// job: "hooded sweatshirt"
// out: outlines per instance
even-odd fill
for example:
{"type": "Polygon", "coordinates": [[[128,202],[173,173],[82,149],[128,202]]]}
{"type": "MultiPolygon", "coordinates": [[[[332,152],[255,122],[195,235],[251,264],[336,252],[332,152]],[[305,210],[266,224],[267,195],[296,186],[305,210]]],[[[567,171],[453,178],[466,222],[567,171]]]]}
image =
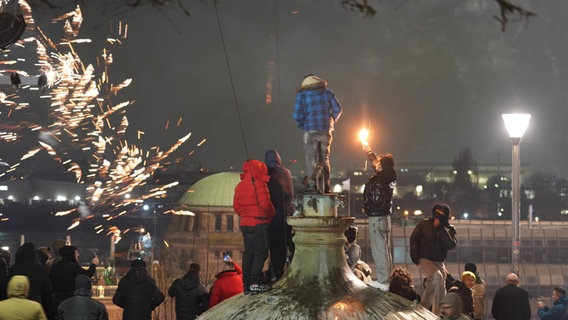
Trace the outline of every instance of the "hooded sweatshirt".
{"type": "Polygon", "coordinates": [[[27,277],[30,283],[28,298],[41,303],[51,295],[52,289],[51,280],[49,276],[47,268],[43,267],[41,264],[34,245],[35,244],[27,242],[18,248],[15,257],[15,264],[10,269],[10,275],[23,275],[27,277]]]}
{"type": "Polygon", "coordinates": [[[168,295],[176,298],[176,319],[183,320],[192,320],[202,313],[207,310],[209,297],[208,295],[208,291],[199,278],[198,271],[190,271],[185,274],[184,277],[176,280],[174,282],[168,290],[168,295]]]}
{"type": "Polygon", "coordinates": [[[108,315],[105,305],[91,298],[91,279],[85,275],[78,275],[75,279],[75,289],[74,296],[63,301],[59,306],[57,312],[57,320],[71,320],[75,319],[88,320],[108,320],[108,315]]]}
{"type": "Polygon", "coordinates": [[[16,275],[9,280],[7,287],[7,291],[8,299],[0,301],[0,320],[45,320],[46,317],[41,306],[38,302],[27,299],[29,287],[29,281],[26,276],[16,275]]]}
{"type": "Polygon", "coordinates": [[[442,315],[441,319],[446,320],[469,320],[469,318],[461,313],[461,304],[460,297],[455,293],[449,293],[441,299],[440,304],[441,305],[447,304],[451,306],[451,310],[442,315]]]}
{"type": "Polygon", "coordinates": [[[241,180],[235,188],[234,201],[233,205],[234,209],[241,217],[240,226],[255,226],[259,224],[266,224],[270,223],[275,214],[275,210],[271,201],[267,183],[269,179],[267,166],[262,162],[258,160],[248,160],[243,163],[242,168],[241,180]]]}

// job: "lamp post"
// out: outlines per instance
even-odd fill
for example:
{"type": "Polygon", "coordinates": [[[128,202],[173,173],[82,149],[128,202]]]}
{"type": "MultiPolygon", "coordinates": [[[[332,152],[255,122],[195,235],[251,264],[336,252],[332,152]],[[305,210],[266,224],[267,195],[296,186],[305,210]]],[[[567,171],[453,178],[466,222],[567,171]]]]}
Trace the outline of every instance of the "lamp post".
{"type": "Polygon", "coordinates": [[[512,140],[512,171],[511,176],[512,219],[512,260],[513,272],[519,275],[520,271],[519,265],[520,259],[520,162],[519,145],[530,120],[531,116],[530,114],[501,114],[509,135],[512,140]]]}

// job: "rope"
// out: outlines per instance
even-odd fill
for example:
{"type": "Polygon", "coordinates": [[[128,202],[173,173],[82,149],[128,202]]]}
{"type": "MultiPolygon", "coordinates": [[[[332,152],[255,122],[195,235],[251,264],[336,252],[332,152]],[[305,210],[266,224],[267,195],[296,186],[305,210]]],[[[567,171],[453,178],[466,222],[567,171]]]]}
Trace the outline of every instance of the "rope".
{"type": "Polygon", "coordinates": [[[223,48],[225,59],[226,64],[232,89],[233,97],[238,118],[239,125],[245,151],[246,155],[246,159],[250,159],[249,154],[246,137],[245,137],[243,125],[239,106],[232,74],[225,41],[219,14],[217,6],[217,1],[213,1],[214,6],[215,10],[217,23],[220,36],[223,48]]]}

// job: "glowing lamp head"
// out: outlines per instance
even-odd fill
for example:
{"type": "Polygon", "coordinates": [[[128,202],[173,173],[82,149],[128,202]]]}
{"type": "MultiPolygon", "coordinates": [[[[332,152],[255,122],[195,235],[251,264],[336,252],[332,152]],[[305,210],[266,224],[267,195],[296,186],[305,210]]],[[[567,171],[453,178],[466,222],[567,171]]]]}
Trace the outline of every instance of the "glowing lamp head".
{"type": "Polygon", "coordinates": [[[531,116],[530,114],[502,114],[502,117],[509,135],[513,139],[521,139],[523,136],[528,126],[531,116]]]}

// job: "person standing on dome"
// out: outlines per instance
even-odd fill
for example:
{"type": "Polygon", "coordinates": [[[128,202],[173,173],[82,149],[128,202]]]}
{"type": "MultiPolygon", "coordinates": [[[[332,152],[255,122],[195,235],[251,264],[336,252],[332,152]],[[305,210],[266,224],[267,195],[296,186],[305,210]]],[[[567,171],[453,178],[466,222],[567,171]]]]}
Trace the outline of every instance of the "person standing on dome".
{"type": "Polygon", "coordinates": [[[235,211],[240,217],[240,226],[243,237],[245,250],[243,257],[243,272],[244,294],[255,294],[265,292],[271,289],[268,286],[260,284],[263,266],[268,257],[269,235],[269,225],[275,214],[275,209],[271,201],[267,183],[270,178],[267,167],[262,161],[256,160],[248,160],[243,163],[242,168],[241,180],[235,188],[233,203],[233,207],[235,211]]]}
{"type": "Polygon", "coordinates": [[[298,127],[304,130],[303,142],[305,155],[305,175],[303,183],[307,187],[309,191],[315,191],[317,187],[319,193],[326,193],[330,192],[330,151],[332,140],[332,133],[335,124],[341,116],[342,108],[335,96],[334,92],[327,88],[327,81],[317,76],[311,74],[306,76],[297,90],[297,94],[295,100],[295,107],[293,117],[298,127]],[[323,185],[316,184],[316,180],[320,184],[323,179],[323,185]]]}

